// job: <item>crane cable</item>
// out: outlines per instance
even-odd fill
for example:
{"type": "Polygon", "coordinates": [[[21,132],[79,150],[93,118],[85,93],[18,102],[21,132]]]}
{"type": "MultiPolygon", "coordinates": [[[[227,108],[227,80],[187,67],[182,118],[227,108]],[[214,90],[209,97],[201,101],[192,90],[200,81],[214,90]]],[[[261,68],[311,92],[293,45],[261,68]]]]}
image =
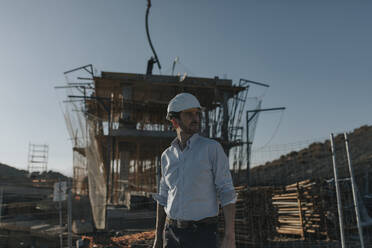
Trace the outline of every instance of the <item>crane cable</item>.
{"type": "Polygon", "coordinates": [[[146,13],[146,30],[148,41],[155,58],[155,62],[157,63],[159,70],[161,70],[161,67],[160,62],[153,46],[151,40],[149,32],[148,23],[148,19],[149,13],[151,6],[151,0],[148,0],[148,3],[146,13]]]}
{"type": "Polygon", "coordinates": [[[281,126],[284,115],[284,110],[281,110],[281,113],[280,118],[277,125],[276,126],[274,131],[272,135],[268,141],[262,146],[255,149],[256,153],[258,151],[260,151],[267,147],[271,142],[277,134],[279,130],[280,125],[281,126]]]}

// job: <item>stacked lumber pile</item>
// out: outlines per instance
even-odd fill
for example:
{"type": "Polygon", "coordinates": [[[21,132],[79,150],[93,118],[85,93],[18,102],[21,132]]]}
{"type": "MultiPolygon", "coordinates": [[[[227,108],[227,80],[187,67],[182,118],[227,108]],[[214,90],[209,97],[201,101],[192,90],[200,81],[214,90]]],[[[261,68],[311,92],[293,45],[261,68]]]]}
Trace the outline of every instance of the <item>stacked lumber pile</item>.
{"type": "Polygon", "coordinates": [[[277,210],[277,218],[279,224],[276,229],[278,233],[283,234],[299,235],[304,239],[307,234],[313,234],[319,237],[323,236],[327,236],[325,218],[326,213],[324,203],[321,199],[321,183],[314,181],[306,180],[289,185],[278,191],[273,196],[272,200],[277,210]]]}
{"type": "MultiPolygon", "coordinates": [[[[308,240],[313,239],[319,240],[329,238],[326,216],[327,211],[332,211],[328,205],[326,200],[326,196],[323,192],[325,188],[323,184],[319,181],[314,181],[306,180],[282,187],[254,187],[248,188],[244,186],[236,187],[238,197],[236,205],[235,227],[236,237],[236,242],[238,247],[246,245],[265,242],[276,239],[280,234],[300,236],[299,238],[308,240]]],[[[223,235],[224,227],[223,212],[221,209],[219,220],[219,231],[221,238],[223,235]]]]}
{"type": "Polygon", "coordinates": [[[126,192],[125,195],[125,199],[124,203],[127,207],[128,209],[133,210],[139,210],[144,209],[149,210],[156,209],[156,203],[150,195],[145,193],[146,192],[126,192]]]}
{"type": "Polygon", "coordinates": [[[307,180],[286,186],[280,193],[276,193],[273,197],[273,203],[277,209],[279,226],[277,228],[277,232],[283,234],[287,234],[300,235],[304,240],[308,234],[311,234],[320,238],[328,236],[325,216],[327,211],[325,201],[323,200],[322,185],[319,181],[314,181],[307,180]]]}
{"type": "MultiPolygon", "coordinates": [[[[275,218],[276,214],[274,206],[271,201],[272,196],[274,191],[274,187],[260,187],[248,188],[244,186],[236,187],[237,198],[236,207],[235,223],[236,243],[238,247],[259,242],[273,238],[276,233],[275,227],[278,225],[275,218]]],[[[221,209],[219,219],[219,230],[220,236],[223,236],[224,228],[224,223],[222,210],[221,209]]]]}

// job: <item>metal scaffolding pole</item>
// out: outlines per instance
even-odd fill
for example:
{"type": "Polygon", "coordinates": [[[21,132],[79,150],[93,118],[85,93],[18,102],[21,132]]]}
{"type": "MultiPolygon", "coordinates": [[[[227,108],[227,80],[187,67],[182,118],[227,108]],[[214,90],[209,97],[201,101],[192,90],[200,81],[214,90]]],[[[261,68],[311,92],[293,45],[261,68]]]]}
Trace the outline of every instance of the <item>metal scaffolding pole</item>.
{"type": "Polygon", "coordinates": [[[332,132],[330,135],[331,146],[332,156],[334,174],[334,178],[336,190],[337,202],[339,218],[340,233],[341,237],[341,242],[342,248],[345,248],[345,239],[344,235],[343,218],[340,192],[336,164],[336,160],[334,142],[334,136],[332,132]]]}
{"type": "MultiPolygon", "coordinates": [[[[63,199],[59,199],[58,203],[59,215],[59,226],[61,227],[63,226],[62,215],[62,202],[61,200],[63,199]]],[[[64,247],[63,246],[63,231],[61,231],[61,233],[59,235],[60,244],[60,248],[64,247]]],[[[62,191],[62,187],[60,178],[58,178],[58,183],[59,191],[57,192],[61,193],[62,191]]]]}
{"type": "Polygon", "coordinates": [[[2,212],[3,198],[3,189],[1,186],[0,191],[0,222],[1,224],[2,212]]]}
{"type": "Polygon", "coordinates": [[[155,157],[156,173],[156,178],[157,192],[160,193],[160,188],[161,172],[161,164],[159,160],[159,156],[157,156],[155,157]]]}
{"type": "Polygon", "coordinates": [[[354,205],[355,210],[358,229],[361,247],[362,248],[364,248],[363,229],[361,225],[361,221],[359,209],[359,204],[357,194],[357,187],[355,182],[353,169],[352,167],[349,149],[349,145],[347,133],[345,132],[344,134],[347,157],[350,175],[351,182],[353,195],[354,205]]]}
{"type": "MultiPolygon", "coordinates": [[[[247,129],[246,133],[247,147],[246,152],[247,160],[246,177],[246,185],[249,186],[250,184],[250,152],[250,148],[251,142],[249,140],[249,122],[250,120],[249,113],[247,110],[246,115],[246,125],[247,129]]],[[[257,113],[256,111],[255,115],[257,113]]]]}
{"type": "Polygon", "coordinates": [[[67,218],[68,226],[68,247],[71,248],[72,248],[72,196],[71,187],[69,184],[68,195],[68,220],[67,218]]]}

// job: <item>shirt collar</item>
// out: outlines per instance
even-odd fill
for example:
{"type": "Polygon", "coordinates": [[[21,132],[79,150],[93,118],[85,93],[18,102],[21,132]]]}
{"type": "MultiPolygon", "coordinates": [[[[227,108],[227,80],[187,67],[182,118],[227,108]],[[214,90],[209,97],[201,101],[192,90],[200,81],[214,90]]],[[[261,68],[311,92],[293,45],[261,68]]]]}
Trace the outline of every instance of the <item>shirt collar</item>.
{"type": "Polygon", "coordinates": [[[178,145],[178,138],[177,137],[171,142],[171,146],[177,147],[178,145]]]}
{"type": "Polygon", "coordinates": [[[187,142],[187,146],[192,147],[196,140],[198,139],[199,135],[200,134],[196,133],[190,137],[187,142]]]}
{"type": "MultiPolygon", "coordinates": [[[[194,134],[187,140],[186,145],[186,146],[190,148],[191,147],[192,147],[195,142],[199,137],[199,135],[200,134],[196,133],[194,134]]],[[[171,142],[171,146],[178,147],[179,147],[179,142],[177,137],[171,142]]]]}

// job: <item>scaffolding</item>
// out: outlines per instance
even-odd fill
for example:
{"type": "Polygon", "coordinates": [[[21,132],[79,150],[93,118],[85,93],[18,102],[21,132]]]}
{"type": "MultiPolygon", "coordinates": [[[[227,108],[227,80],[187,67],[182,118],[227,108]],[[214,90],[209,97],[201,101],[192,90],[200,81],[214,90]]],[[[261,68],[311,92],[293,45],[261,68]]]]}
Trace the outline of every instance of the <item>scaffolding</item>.
{"type": "MultiPolygon", "coordinates": [[[[66,86],[60,87],[66,89],[67,96],[64,102],[64,113],[66,122],[73,145],[74,167],[74,191],[78,194],[89,194],[93,210],[97,204],[104,208],[106,204],[120,205],[125,203],[126,194],[133,192],[143,192],[152,193],[157,191],[157,182],[159,174],[160,158],[162,153],[176,136],[170,122],[165,119],[168,102],[178,93],[187,92],[196,96],[200,102],[202,107],[201,135],[214,139],[220,142],[233,165],[232,170],[240,170],[244,162],[242,160],[244,151],[243,146],[246,142],[244,136],[245,124],[241,122],[250,85],[242,79],[236,85],[230,79],[173,76],[165,75],[152,75],[110,72],[102,71],[100,76],[94,75],[92,66],[88,65],[66,72],[66,74],[84,71],[89,73],[89,77],[76,77],[78,82],[68,81],[66,86]]],[[[95,219],[96,226],[103,226],[104,216],[102,209],[96,213],[101,216],[95,219]],[[97,219],[100,219],[101,225],[97,225],[97,219]]]]}
{"type": "Polygon", "coordinates": [[[44,172],[47,172],[48,156],[49,150],[49,146],[46,144],[33,144],[29,143],[28,156],[28,173],[30,174],[34,173],[38,173],[40,174],[44,172]]]}

